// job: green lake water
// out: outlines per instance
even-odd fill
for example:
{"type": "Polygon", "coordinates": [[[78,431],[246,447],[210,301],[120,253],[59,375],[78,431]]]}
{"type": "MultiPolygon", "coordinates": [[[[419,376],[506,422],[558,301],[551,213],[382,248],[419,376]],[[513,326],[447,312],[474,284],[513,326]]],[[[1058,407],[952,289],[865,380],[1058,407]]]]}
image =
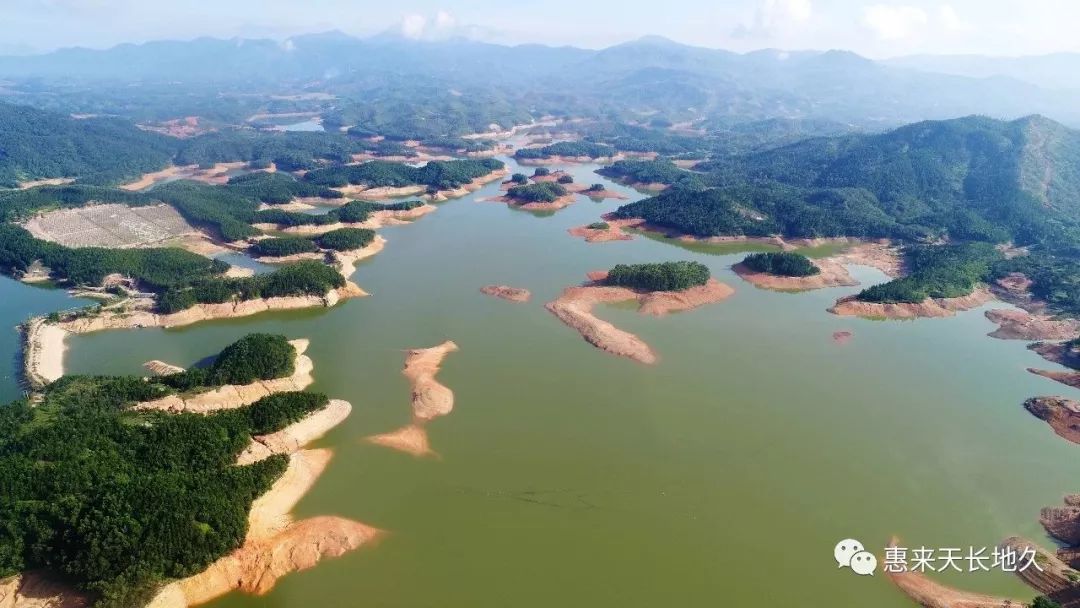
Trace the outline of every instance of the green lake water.
{"type": "MultiPolygon", "coordinates": [[[[1051,545],[1037,521],[1038,509],[1080,489],[1080,448],[1059,438],[1020,406],[1025,397],[1080,393],[1024,371],[1028,365],[1050,366],[1019,343],[985,337],[993,328],[978,309],[949,319],[887,322],[835,317],[824,310],[850,287],[792,294],[758,291],[728,269],[744,255],[730,249],[684,248],[657,238],[589,245],[568,235],[566,228],[589,223],[620,203],[585,200],[547,217],[474,200],[498,192],[493,184],[473,196],[451,201],[413,225],[385,228],[386,250],[359,266],[352,279],[373,295],[324,310],[272,314],[176,329],[105,332],[71,339],[69,373],[137,373],[149,358],[188,366],[251,331],[310,338],[317,390],[353,403],[352,416],[316,445],[336,450],[330,468],[296,510],[299,517],[335,513],[390,531],[382,542],[285,578],[264,598],[233,594],[213,604],[215,608],[342,606],[393,608],[477,607],[774,605],[890,608],[913,606],[883,575],[860,577],[836,568],[831,549],[841,538],[857,537],[882,560],[882,548],[893,533],[913,547],[991,547],[1007,535],[1022,534],[1051,545]],[[646,366],[602,353],[542,308],[565,287],[583,281],[585,272],[620,262],[698,259],[737,291],[728,301],[664,318],[644,317],[625,307],[601,307],[598,314],[645,339],[661,357],[658,365],[646,366]],[[438,378],[456,393],[455,411],[427,426],[437,458],[419,459],[366,443],[364,437],[397,429],[410,419],[409,386],[400,373],[406,348],[433,346],[450,338],[462,349],[448,356],[438,378]],[[477,288],[493,282],[528,288],[535,294],[527,305],[482,296],[477,288]],[[847,345],[831,341],[838,329],[855,333],[847,345]]],[[[12,327],[28,313],[75,305],[64,294],[4,281],[0,312],[12,327]]],[[[1034,594],[1009,574],[943,576],[963,588],[1028,598],[1034,594]]],[[[591,165],[569,168],[579,183],[601,182],[635,199],[643,196],[592,174],[591,165]]],[[[19,394],[12,378],[16,344],[13,332],[3,344],[13,363],[1,386],[8,398],[19,394]]],[[[880,271],[859,267],[854,274],[866,283],[884,280],[880,271]]]]}

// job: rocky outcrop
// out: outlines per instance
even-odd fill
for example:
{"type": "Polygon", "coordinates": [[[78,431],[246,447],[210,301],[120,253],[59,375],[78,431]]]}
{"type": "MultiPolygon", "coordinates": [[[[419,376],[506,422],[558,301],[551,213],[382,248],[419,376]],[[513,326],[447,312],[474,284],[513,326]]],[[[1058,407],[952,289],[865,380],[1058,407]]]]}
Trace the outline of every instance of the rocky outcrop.
{"type": "Polygon", "coordinates": [[[506,300],[521,303],[528,302],[531,297],[531,293],[528,289],[511,287],[504,285],[490,285],[480,288],[481,293],[506,300]]]}
{"type": "Polygon", "coordinates": [[[1034,314],[1023,310],[1009,309],[995,309],[986,311],[985,316],[999,327],[988,335],[1001,339],[1034,340],[1069,340],[1080,335],[1080,320],[1063,318],[1056,318],[1043,314],[1034,314]]]}
{"type": "Polygon", "coordinates": [[[190,395],[172,395],[151,401],[143,402],[132,407],[136,410],[154,410],[178,413],[197,413],[204,414],[247,406],[268,395],[280,392],[301,391],[313,383],[313,361],[304,354],[309,346],[309,341],[305,339],[289,341],[295,350],[294,371],[289,377],[256,381],[246,385],[228,385],[190,395]]]}
{"type": "Polygon", "coordinates": [[[1080,388],[1080,372],[1076,371],[1059,371],[1045,370],[1033,368],[1028,368],[1029,372],[1061,383],[1074,388],[1080,388]]]}
{"type": "Polygon", "coordinates": [[[1076,494],[1065,497],[1065,506],[1045,507],[1040,511],[1040,522],[1050,535],[1068,545],[1075,546],[1080,545],[1080,498],[1076,494]]]}
{"type": "Polygon", "coordinates": [[[877,319],[907,319],[952,317],[957,312],[976,308],[992,300],[993,296],[987,289],[980,287],[968,295],[954,298],[930,298],[918,303],[882,303],[861,301],[855,296],[847,296],[839,299],[828,311],[841,316],[854,316],[877,319]]]}
{"type": "Polygon", "coordinates": [[[1076,606],[1080,595],[1080,588],[1075,581],[1080,580],[1080,572],[1078,572],[1049,552],[1027,539],[1015,536],[1005,539],[1000,547],[1012,549],[1019,557],[1027,552],[1034,552],[1034,562],[1038,567],[1017,568],[1016,575],[1029,586],[1065,606],[1076,606]]]}
{"type": "Polygon", "coordinates": [[[1058,396],[1029,397],[1024,403],[1024,407],[1033,415],[1049,423],[1054,432],[1063,438],[1074,443],[1080,444],[1080,401],[1058,396]]]}

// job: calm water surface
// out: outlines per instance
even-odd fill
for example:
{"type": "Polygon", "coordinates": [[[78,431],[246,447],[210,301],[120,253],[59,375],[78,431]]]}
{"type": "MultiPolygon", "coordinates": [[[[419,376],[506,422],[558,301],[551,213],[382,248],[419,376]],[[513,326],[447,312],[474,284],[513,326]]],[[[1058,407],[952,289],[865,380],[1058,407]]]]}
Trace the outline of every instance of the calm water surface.
{"type": "MultiPolygon", "coordinates": [[[[331,467],[298,508],[298,517],[335,513],[389,530],[385,541],[283,579],[271,594],[258,598],[234,594],[214,604],[216,608],[327,606],[399,607],[702,606],[716,603],[885,608],[913,606],[880,575],[860,578],[836,568],[831,549],[840,538],[857,537],[878,554],[891,535],[899,534],[909,546],[992,546],[1009,534],[1023,534],[1050,545],[1037,521],[1038,509],[1080,488],[1080,447],[1066,443],[1020,407],[1024,398],[1041,393],[1080,396],[1080,392],[1027,373],[1024,367],[1045,364],[1024,345],[985,337],[993,327],[977,310],[939,321],[883,322],[835,317],[824,310],[849,288],[787,294],[756,290],[728,270],[743,255],[729,248],[679,247],[658,238],[589,245],[565,233],[619,205],[585,199],[554,215],[542,216],[474,200],[497,192],[494,184],[473,196],[445,203],[415,224],[385,229],[386,250],[361,265],[352,279],[373,295],[326,310],[280,313],[178,329],[107,332],[72,339],[69,371],[136,373],[149,358],[190,365],[250,331],[267,331],[311,339],[317,390],[353,402],[354,414],[318,444],[336,450],[331,467]],[[545,311],[542,304],[592,271],[620,262],[698,259],[738,292],[723,303],[657,320],[619,306],[600,309],[601,316],[641,336],[661,355],[659,365],[644,366],[600,352],[545,311]],[[446,360],[440,379],[457,393],[455,411],[427,427],[438,458],[419,459],[365,443],[365,436],[396,429],[410,419],[409,387],[400,373],[406,348],[432,346],[449,338],[462,347],[446,360]],[[477,288],[492,282],[530,288],[534,301],[521,305],[482,296],[477,288]],[[839,329],[855,332],[850,344],[834,345],[830,335],[839,329]]],[[[4,282],[0,312],[11,326],[29,313],[73,305],[63,294],[4,282]]],[[[1029,598],[1034,594],[1010,576],[956,574],[943,579],[972,589],[1029,598]]],[[[601,182],[636,199],[642,196],[592,174],[593,166],[571,167],[578,182],[601,182]]],[[[857,267],[855,275],[866,283],[885,279],[877,270],[857,267]]],[[[6,397],[18,394],[9,374],[2,382],[6,397]]],[[[14,333],[2,345],[14,358],[14,333]]]]}

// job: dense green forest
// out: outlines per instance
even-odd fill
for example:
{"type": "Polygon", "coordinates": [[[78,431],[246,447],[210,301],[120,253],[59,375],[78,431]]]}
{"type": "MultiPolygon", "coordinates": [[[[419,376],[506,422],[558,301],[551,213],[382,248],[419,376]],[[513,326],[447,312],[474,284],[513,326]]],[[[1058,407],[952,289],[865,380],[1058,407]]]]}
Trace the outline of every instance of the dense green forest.
{"type": "Polygon", "coordinates": [[[751,254],[745,257],[741,263],[748,268],[757,272],[781,276],[798,277],[812,276],[821,273],[820,269],[812,263],[807,256],[793,252],[765,252],[751,254]]]}
{"type": "Polygon", "coordinates": [[[552,202],[561,197],[566,195],[568,191],[564,186],[554,182],[541,182],[511,187],[507,193],[509,197],[520,203],[531,203],[535,202],[548,203],[552,202]]]}
{"type": "Polygon", "coordinates": [[[293,198],[304,197],[318,197],[332,199],[344,197],[340,192],[299,180],[288,173],[257,171],[230,178],[227,184],[229,190],[261,202],[272,204],[282,204],[290,202],[293,198]]]}
{"type": "Polygon", "coordinates": [[[627,183],[676,185],[689,189],[704,189],[704,182],[700,176],[679,168],[671,160],[620,160],[608,166],[603,167],[596,173],[627,183]]]}
{"type": "Polygon", "coordinates": [[[107,118],[92,118],[77,120],[65,115],[26,107],[0,103],[0,187],[15,187],[20,182],[38,179],[73,177],[89,183],[108,184],[166,167],[173,155],[173,144],[167,137],[143,131],[126,121],[107,118]]]}
{"type": "Polygon", "coordinates": [[[34,261],[39,260],[50,269],[54,278],[76,285],[99,286],[107,275],[117,273],[135,278],[145,289],[160,291],[219,276],[228,269],[228,265],[178,248],[112,249],[95,247],[81,248],[70,248],[38,239],[21,227],[9,224],[0,224],[0,272],[15,274],[27,270],[34,261]]]}
{"type": "Polygon", "coordinates": [[[348,165],[322,168],[307,173],[303,179],[313,184],[330,187],[341,187],[351,184],[372,187],[400,187],[416,185],[423,185],[442,190],[457,188],[470,182],[475,179],[504,168],[504,163],[495,159],[473,160],[431,161],[420,167],[415,167],[402,163],[375,160],[357,165],[348,165]]]}
{"type": "Polygon", "coordinates": [[[677,291],[706,284],[710,277],[710,271],[706,266],[698,262],[688,261],[674,261],[672,262],[636,264],[618,264],[610,270],[604,284],[648,291],[677,291]]]}
{"type": "MultiPolygon", "coordinates": [[[[283,393],[268,396],[247,407],[206,415],[132,411],[126,406],[161,395],[164,385],[134,377],[66,376],[48,387],[40,404],[18,401],[0,409],[0,536],[0,578],[26,570],[45,569],[66,578],[95,599],[95,606],[124,608],[143,605],[161,583],[197,573],[244,542],[251,503],[271,486],[288,464],[281,455],[242,468],[234,465],[237,456],[254,435],[276,431],[326,406],[325,394],[283,393]]],[[[254,336],[228,347],[206,373],[216,381],[285,373],[283,339],[275,336],[254,336]],[[272,354],[261,350],[272,345],[272,354]]]]}
{"type": "Polygon", "coordinates": [[[286,211],[278,209],[269,209],[257,212],[253,217],[253,223],[261,223],[274,224],[280,227],[289,227],[305,225],[328,225],[340,222],[347,223],[361,223],[367,220],[374,211],[404,211],[424,206],[424,202],[416,200],[382,204],[367,201],[353,200],[338,208],[321,215],[315,215],[306,213],[286,211]]]}
{"type": "MultiPolygon", "coordinates": [[[[698,174],[669,166],[663,180],[676,184],[685,179],[701,179],[699,186],[676,185],[657,196],[619,207],[616,216],[643,218],[653,224],[700,237],[727,235],[809,237],[847,236],[896,239],[907,243],[952,242],[1000,243],[1008,241],[1031,246],[1031,255],[993,263],[993,277],[1008,270],[1023,272],[1034,279],[1033,292],[1061,312],[1080,312],[1080,172],[1080,134],[1037,116],[1005,123],[980,116],[919,123],[881,134],[814,138],[783,147],[708,161],[697,166],[698,174]]],[[[949,278],[936,272],[864,292],[864,297],[882,301],[909,301],[919,295],[968,292],[969,276],[990,277],[964,255],[964,266],[949,278]]],[[[628,174],[630,167],[617,164],[604,170],[628,174]]],[[[942,259],[952,259],[957,251],[941,250],[942,259]]]]}
{"type": "Polygon", "coordinates": [[[214,304],[237,300],[241,301],[262,298],[297,296],[323,296],[331,290],[345,285],[345,278],[335,269],[315,260],[306,260],[284,266],[270,273],[240,278],[215,277],[193,281],[167,289],[158,298],[158,309],[165,313],[177,312],[198,304],[214,304]]]}
{"type": "Polygon", "coordinates": [[[522,148],[517,150],[514,155],[517,159],[544,159],[558,156],[567,157],[586,157],[594,159],[612,157],[615,153],[615,149],[608,145],[584,141],[575,141],[573,142],[560,142],[537,148],[522,148]]]}
{"type": "Polygon", "coordinates": [[[213,388],[225,385],[245,385],[260,380],[268,380],[287,377],[294,373],[296,350],[283,335],[267,334],[250,334],[224,348],[209,365],[191,368],[179,373],[149,378],[149,382],[181,391],[189,391],[200,388],[213,388]]]}
{"type": "Polygon", "coordinates": [[[258,240],[249,247],[249,252],[255,256],[282,257],[296,254],[317,252],[318,248],[312,239],[304,237],[288,236],[284,237],[275,237],[258,240]]]}
{"type": "Polygon", "coordinates": [[[327,249],[338,251],[349,251],[363,248],[370,244],[375,238],[375,232],[369,229],[357,228],[341,228],[328,232],[316,237],[315,241],[318,246],[327,249]]]}
{"type": "Polygon", "coordinates": [[[174,163],[178,165],[210,165],[215,163],[243,161],[263,165],[273,162],[279,170],[288,171],[314,169],[325,161],[339,163],[351,162],[351,154],[361,152],[365,149],[362,142],[343,134],[310,132],[268,132],[245,129],[225,129],[178,142],[174,163]]]}
{"type": "Polygon", "coordinates": [[[905,260],[908,271],[908,276],[863,289],[857,296],[859,300],[883,303],[917,303],[929,298],[951,298],[970,294],[976,285],[989,279],[995,263],[1003,259],[1003,255],[987,243],[966,243],[954,245],[912,245],[905,249],[905,260]]]}

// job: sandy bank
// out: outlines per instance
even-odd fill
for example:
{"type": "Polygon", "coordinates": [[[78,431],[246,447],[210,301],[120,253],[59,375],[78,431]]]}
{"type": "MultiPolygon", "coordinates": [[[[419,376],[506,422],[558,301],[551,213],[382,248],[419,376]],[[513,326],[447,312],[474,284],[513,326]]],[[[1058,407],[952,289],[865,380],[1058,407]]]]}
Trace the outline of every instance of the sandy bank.
{"type": "Polygon", "coordinates": [[[759,272],[751,269],[741,263],[732,266],[732,270],[739,276],[748,282],[759,288],[780,291],[804,291],[823,288],[846,286],[854,286],[859,284],[850,274],[843,265],[829,258],[810,260],[820,271],[817,275],[805,276],[783,276],[759,272]]]}
{"type": "Polygon", "coordinates": [[[596,190],[590,190],[586,188],[580,191],[579,193],[595,201],[599,201],[608,199],[621,200],[628,200],[628,197],[620,193],[606,189],[596,190]]]}
{"type": "Polygon", "coordinates": [[[70,184],[74,182],[75,178],[50,178],[46,179],[42,179],[19,182],[17,188],[23,190],[41,186],[58,186],[70,184]]]}
{"type": "Polygon", "coordinates": [[[1035,314],[1022,310],[1000,309],[986,311],[985,316],[999,327],[988,335],[1001,339],[1036,340],[1067,340],[1080,336],[1080,320],[1064,318],[1056,318],[1043,314],[1035,314]]]}
{"type": "Polygon", "coordinates": [[[511,287],[504,285],[489,285],[480,288],[480,292],[488,295],[510,301],[522,303],[530,301],[531,293],[528,289],[511,287]]]}
{"type": "Polygon", "coordinates": [[[64,372],[64,355],[67,349],[65,342],[68,331],[54,324],[46,323],[43,317],[35,317],[22,326],[23,340],[24,375],[27,383],[34,389],[40,389],[62,377],[64,372]]]}
{"type": "Polygon", "coordinates": [[[288,256],[250,256],[260,263],[271,265],[282,265],[311,260],[316,261],[325,261],[327,256],[325,252],[321,251],[305,252],[287,255],[288,256]]]}
{"type": "Polygon", "coordinates": [[[921,572],[908,571],[900,573],[884,573],[899,589],[920,606],[927,608],[1021,608],[1027,604],[1018,600],[1003,598],[955,589],[934,581],[921,572]]]}
{"type": "Polygon", "coordinates": [[[411,423],[399,429],[390,432],[367,437],[368,442],[420,457],[436,454],[431,448],[425,426],[433,419],[448,414],[453,410],[454,400],[453,391],[436,380],[436,376],[446,355],[459,349],[453,341],[447,341],[437,346],[424,349],[415,349],[407,351],[403,373],[410,382],[413,415],[411,423]]]}
{"type": "Polygon", "coordinates": [[[204,572],[166,586],[149,604],[148,608],[182,608],[206,603],[234,590],[260,595],[270,592],[279,578],[289,573],[311,568],[324,558],[340,556],[378,538],[383,532],[370,526],[340,517],[323,516],[292,522],[289,512],[324,470],[332,454],[327,450],[311,450],[292,453],[288,469],[266,494],[253,502],[248,534],[242,547],[215,562],[204,572]]]}
{"type": "Polygon", "coordinates": [[[417,423],[413,423],[394,431],[368,437],[367,441],[371,443],[399,451],[418,457],[430,456],[436,454],[431,448],[425,427],[417,423]]]}
{"type": "Polygon", "coordinates": [[[835,255],[829,256],[828,260],[845,265],[857,265],[868,266],[878,269],[891,278],[897,278],[905,275],[904,261],[899,249],[887,241],[875,242],[865,242],[843,238],[837,239],[800,239],[783,241],[782,247],[786,250],[836,243],[851,243],[851,245],[835,255]]]}
{"type": "Polygon", "coordinates": [[[89,600],[68,586],[42,572],[26,572],[0,580],[0,608],[83,608],[90,605],[89,600]]]}
{"type": "Polygon", "coordinates": [[[610,164],[620,160],[625,160],[628,156],[622,152],[611,156],[603,157],[575,156],[567,156],[557,155],[541,158],[514,158],[521,166],[534,166],[552,164],[610,164]]]}
{"type": "Polygon", "coordinates": [[[588,225],[584,226],[574,227],[567,230],[570,235],[579,238],[583,238],[587,243],[618,241],[632,240],[633,236],[625,232],[622,228],[634,224],[634,220],[625,220],[607,219],[603,223],[607,224],[607,228],[593,228],[588,225]]]}
{"type": "Polygon", "coordinates": [[[349,281],[344,287],[332,290],[323,296],[300,296],[278,297],[213,304],[199,304],[185,310],[169,314],[159,314],[144,310],[125,312],[108,311],[96,316],[75,319],[58,323],[59,327],[72,333],[89,333],[103,330],[154,327],[177,327],[208,320],[244,317],[275,310],[292,310],[319,307],[331,307],[348,298],[366,296],[366,292],[349,281]]]}
{"type": "MultiPolygon", "coordinates": [[[[1080,402],[1062,396],[1042,396],[1027,399],[1022,405],[1032,414],[1038,418],[1047,422],[1058,436],[1080,445],[1080,402]]],[[[1080,535],[1076,538],[1080,542],[1080,535]]]]}
{"type": "Polygon", "coordinates": [[[343,276],[347,278],[351,277],[355,272],[357,264],[361,261],[377,254],[383,250],[386,243],[386,239],[380,235],[376,235],[370,244],[360,249],[345,251],[333,251],[330,255],[334,261],[334,265],[343,276]]]}
{"type": "Polygon", "coordinates": [[[160,182],[179,179],[189,179],[215,185],[225,184],[230,177],[226,174],[232,170],[247,167],[247,162],[230,162],[228,163],[218,163],[207,169],[200,169],[197,165],[177,166],[171,166],[159,171],[144,174],[137,180],[118,186],[122,189],[132,191],[144,190],[160,182]]]}
{"type": "Polygon", "coordinates": [[[466,184],[458,188],[447,190],[441,190],[428,198],[433,201],[443,201],[455,198],[466,196],[480,189],[490,183],[500,180],[504,177],[509,174],[509,170],[504,168],[493,172],[487,175],[477,178],[466,184]]]}
{"type": "Polygon", "coordinates": [[[408,350],[402,374],[411,382],[411,398],[415,419],[424,421],[448,414],[452,411],[454,403],[454,395],[452,390],[437,381],[435,377],[439,370],[443,359],[450,353],[458,350],[458,346],[450,340],[431,348],[408,350]]]}
{"type": "Polygon", "coordinates": [[[191,395],[172,395],[155,400],[136,404],[132,409],[141,410],[155,410],[179,413],[208,413],[247,406],[273,393],[304,390],[313,383],[313,361],[304,354],[309,346],[309,341],[305,339],[289,341],[295,350],[294,371],[289,377],[267,380],[261,380],[245,385],[227,385],[191,395]]]}
{"type": "Polygon", "coordinates": [[[606,278],[606,272],[589,273],[590,284],[565,289],[557,299],[544,306],[568,326],[576,330],[589,343],[607,352],[643,363],[651,364],[656,362],[657,356],[647,344],[634,334],[625,331],[593,315],[593,308],[599,304],[638,301],[640,313],[659,316],[672,312],[688,310],[705,304],[722,301],[735,292],[731,287],[712,279],[705,285],[678,292],[638,292],[627,288],[607,286],[596,284],[606,278]]]}
{"type": "Polygon", "coordinates": [[[237,464],[245,465],[260,461],[276,454],[289,454],[297,451],[303,446],[320,438],[347,418],[352,408],[351,404],[342,400],[332,400],[322,409],[313,413],[277,432],[253,437],[251,443],[238,457],[237,464]]]}
{"type": "Polygon", "coordinates": [[[143,367],[156,376],[166,376],[176,374],[185,371],[184,368],[170,364],[166,362],[158,360],[152,360],[143,364],[143,367]]]}
{"type": "Polygon", "coordinates": [[[854,295],[841,298],[827,311],[842,316],[856,316],[877,319],[907,319],[952,317],[956,312],[973,309],[992,300],[993,296],[986,288],[978,287],[969,295],[956,298],[931,298],[919,303],[879,303],[858,301],[854,295]]]}

